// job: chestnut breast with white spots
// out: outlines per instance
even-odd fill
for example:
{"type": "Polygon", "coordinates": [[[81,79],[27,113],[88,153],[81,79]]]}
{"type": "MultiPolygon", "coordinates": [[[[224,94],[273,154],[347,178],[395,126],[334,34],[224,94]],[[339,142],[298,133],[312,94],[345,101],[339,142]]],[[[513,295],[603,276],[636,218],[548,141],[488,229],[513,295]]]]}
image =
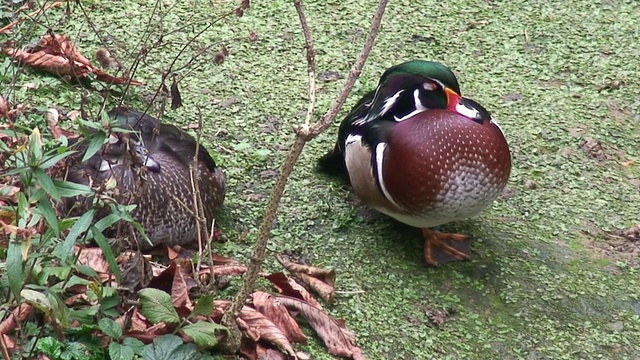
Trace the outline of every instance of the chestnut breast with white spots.
{"type": "Polygon", "coordinates": [[[391,216],[410,225],[423,228],[435,226],[456,220],[467,218],[478,214],[488,207],[499,195],[505,187],[509,177],[511,168],[511,158],[508,145],[499,127],[492,121],[486,121],[481,124],[448,110],[432,109],[416,115],[395,125],[384,153],[382,168],[383,182],[397,208],[381,210],[391,216]]]}

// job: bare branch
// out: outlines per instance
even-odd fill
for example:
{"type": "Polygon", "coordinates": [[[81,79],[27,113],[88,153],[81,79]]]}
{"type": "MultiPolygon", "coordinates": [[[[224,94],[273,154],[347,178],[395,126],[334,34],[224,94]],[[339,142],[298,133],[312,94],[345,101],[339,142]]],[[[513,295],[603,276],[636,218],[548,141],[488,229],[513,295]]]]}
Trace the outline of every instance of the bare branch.
{"type": "Polygon", "coordinates": [[[298,13],[305,38],[306,45],[309,79],[309,106],[305,126],[301,129],[296,129],[297,136],[285,160],[272,191],[252,254],[251,262],[243,278],[243,284],[223,318],[222,323],[231,331],[223,346],[228,353],[238,351],[240,344],[240,333],[236,321],[247,298],[254,288],[255,282],[264,260],[267,246],[273,222],[277,214],[280,202],[288,180],[306,143],[326,129],[335,118],[350,92],[356,79],[357,79],[374,43],[386,5],[387,0],[380,0],[364,47],[352,69],[347,80],[335,102],[319,123],[314,124],[310,132],[309,125],[310,119],[312,118],[315,104],[315,56],[311,34],[300,0],[293,0],[294,4],[298,13]]]}

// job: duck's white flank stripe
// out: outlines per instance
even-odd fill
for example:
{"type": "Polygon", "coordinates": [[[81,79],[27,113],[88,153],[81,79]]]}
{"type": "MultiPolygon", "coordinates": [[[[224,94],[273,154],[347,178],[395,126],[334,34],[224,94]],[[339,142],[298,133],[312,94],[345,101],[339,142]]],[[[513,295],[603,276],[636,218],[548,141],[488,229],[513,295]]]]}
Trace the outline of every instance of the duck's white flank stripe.
{"type": "Polygon", "coordinates": [[[384,151],[388,145],[385,143],[380,143],[376,145],[375,153],[376,169],[377,171],[376,176],[380,185],[383,194],[395,207],[400,208],[400,207],[392,198],[385,185],[382,172],[383,172],[383,165],[384,151]]]}
{"type": "Polygon", "coordinates": [[[344,145],[345,149],[347,145],[354,143],[358,141],[361,141],[362,137],[361,135],[349,134],[346,139],[345,142],[345,147],[344,145]]]}

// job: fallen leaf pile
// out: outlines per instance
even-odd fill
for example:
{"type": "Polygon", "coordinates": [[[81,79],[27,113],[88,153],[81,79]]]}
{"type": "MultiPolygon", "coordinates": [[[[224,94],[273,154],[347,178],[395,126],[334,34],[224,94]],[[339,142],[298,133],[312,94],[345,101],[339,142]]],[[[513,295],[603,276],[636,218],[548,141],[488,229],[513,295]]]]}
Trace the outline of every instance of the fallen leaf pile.
{"type": "Polygon", "coordinates": [[[99,81],[111,84],[122,85],[130,83],[132,85],[144,85],[140,82],[122,77],[114,77],[95,67],[91,63],[77,48],[67,35],[55,34],[48,32],[39,39],[37,45],[24,49],[17,48],[12,42],[8,41],[2,44],[2,51],[14,60],[38,70],[46,72],[62,77],[67,77],[73,80],[83,79],[93,73],[99,81]]]}
{"type": "MultiPolygon", "coordinates": [[[[114,321],[123,328],[122,336],[134,338],[148,345],[159,336],[174,333],[182,319],[188,319],[189,325],[181,327],[177,333],[183,341],[214,346],[225,336],[224,328],[219,325],[225,312],[230,306],[230,301],[216,300],[210,295],[202,296],[196,301],[191,298],[192,290],[198,290],[199,284],[210,280],[212,276],[231,276],[243,274],[247,268],[230,259],[215,255],[213,265],[203,265],[198,271],[194,271],[194,264],[183,256],[177,257],[166,267],[150,263],[147,257],[129,250],[117,258],[120,269],[137,269],[143,279],[122,270],[122,283],[117,282],[100,248],[74,246],[78,264],[93,269],[97,275],[96,281],[104,285],[133,290],[143,288],[139,293],[141,306],[129,305],[122,299],[117,309],[121,315],[114,321]]],[[[321,304],[297,281],[281,272],[261,275],[275,287],[278,296],[262,291],[255,291],[241,311],[237,323],[244,336],[239,353],[246,359],[309,359],[308,354],[294,350],[294,344],[307,344],[307,339],[296,318],[303,318],[325,344],[330,354],[350,359],[365,359],[360,349],[356,344],[355,335],[346,328],[343,320],[335,319],[326,313],[321,304]]],[[[31,306],[35,298],[23,294],[27,301],[13,311],[14,315],[0,324],[0,334],[4,334],[5,340],[15,350],[14,340],[7,335],[36,308],[31,306]]],[[[78,284],[68,289],[69,296],[63,300],[66,305],[77,310],[97,305],[98,301],[87,294],[92,285],[78,284]]],[[[324,282],[311,275],[322,273],[334,280],[335,272],[290,262],[279,255],[279,260],[296,274],[304,274],[320,282],[324,282]]],[[[329,285],[325,284],[319,288],[326,295],[329,285]]],[[[109,341],[104,334],[96,333],[96,337],[109,341]]],[[[69,327],[80,326],[70,322],[69,327]]]]}

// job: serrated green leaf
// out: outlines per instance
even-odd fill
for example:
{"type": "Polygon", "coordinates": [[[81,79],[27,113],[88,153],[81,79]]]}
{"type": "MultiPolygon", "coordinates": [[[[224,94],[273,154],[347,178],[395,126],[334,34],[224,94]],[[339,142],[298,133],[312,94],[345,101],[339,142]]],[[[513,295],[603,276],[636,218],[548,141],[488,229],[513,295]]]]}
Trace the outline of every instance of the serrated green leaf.
{"type": "Polygon", "coordinates": [[[92,209],[82,215],[75,223],[68,234],[63,243],[54,250],[53,254],[62,260],[62,262],[65,262],[72,251],[72,249],[75,244],[78,237],[89,228],[94,217],[95,211],[96,210],[92,209]]]}
{"type": "Polygon", "coordinates": [[[154,339],[153,343],[146,346],[141,357],[145,360],[173,360],[177,359],[204,360],[213,359],[213,357],[200,354],[194,344],[184,344],[180,338],[174,335],[165,335],[154,339]]]}
{"type": "Polygon", "coordinates": [[[9,283],[9,287],[17,302],[21,302],[20,294],[23,282],[23,265],[21,247],[21,243],[13,240],[9,242],[7,252],[6,267],[7,275],[9,283]]]}
{"type": "Polygon", "coordinates": [[[87,160],[97,153],[100,150],[106,139],[106,133],[103,131],[99,131],[91,135],[91,139],[83,157],[81,161],[83,162],[87,160]]]}
{"type": "Polygon", "coordinates": [[[114,339],[119,339],[122,335],[122,329],[114,320],[107,318],[103,318],[98,321],[98,326],[103,333],[110,337],[114,339]]]}
{"type": "Polygon", "coordinates": [[[135,338],[130,337],[126,337],[122,342],[122,344],[128,346],[132,348],[135,354],[139,355],[143,355],[142,354],[146,345],[139,340],[135,338]]]}
{"type": "Polygon", "coordinates": [[[179,349],[184,342],[177,336],[173,335],[166,335],[155,338],[153,341],[153,343],[146,346],[143,352],[143,360],[168,360],[175,359],[175,354],[179,352],[179,349]]]}
{"type": "Polygon", "coordinates": [[[147,288],[139,291],[140,300],[142,308],[141,309],[142,314],[153,324],[157,324],[161,322],[172,324],[176,324],[180,322],[179,316],[174,308],[171,300],[171,296],[164,291],[152,288],[147,288]]]}
{"type": "Polygon", "coordinates": [[[183,332],[188,336],[200,347],[214,347],[217,343],[216,333],[221,331],[228,332],[227,328],[219,324],[210,322],[202,321],[197,322],[186,326],[182,328],[183,332]]]}
{"type": "Polygon", "coordinates": [[[120,270],[116,262],[115,256],[111,247],[108,241],[101,231],[98,230],[97,227],[92,227],[91,231],[95,241],[102,250],[103,251],[103,255],[108,263],[111,271],[114,275],[119,284],[121,282],[121,275],[120,270]]]}
{"type": "Polygon", "coordinates": [[[213,312],[214,308],[213,299],[214,301],[213,295],[205,295],[200,298],[194,307],[193,311],[189,314],[188,318],[192,318],[196,316],[203,315],[209,315],[213,312]]]}
{"type": "Polygon", "coordinates": [[[111,342],[108,349],[110,360],[132,360],[135,355],[134,351],[131,347],[114,342],[111,342]]]}

